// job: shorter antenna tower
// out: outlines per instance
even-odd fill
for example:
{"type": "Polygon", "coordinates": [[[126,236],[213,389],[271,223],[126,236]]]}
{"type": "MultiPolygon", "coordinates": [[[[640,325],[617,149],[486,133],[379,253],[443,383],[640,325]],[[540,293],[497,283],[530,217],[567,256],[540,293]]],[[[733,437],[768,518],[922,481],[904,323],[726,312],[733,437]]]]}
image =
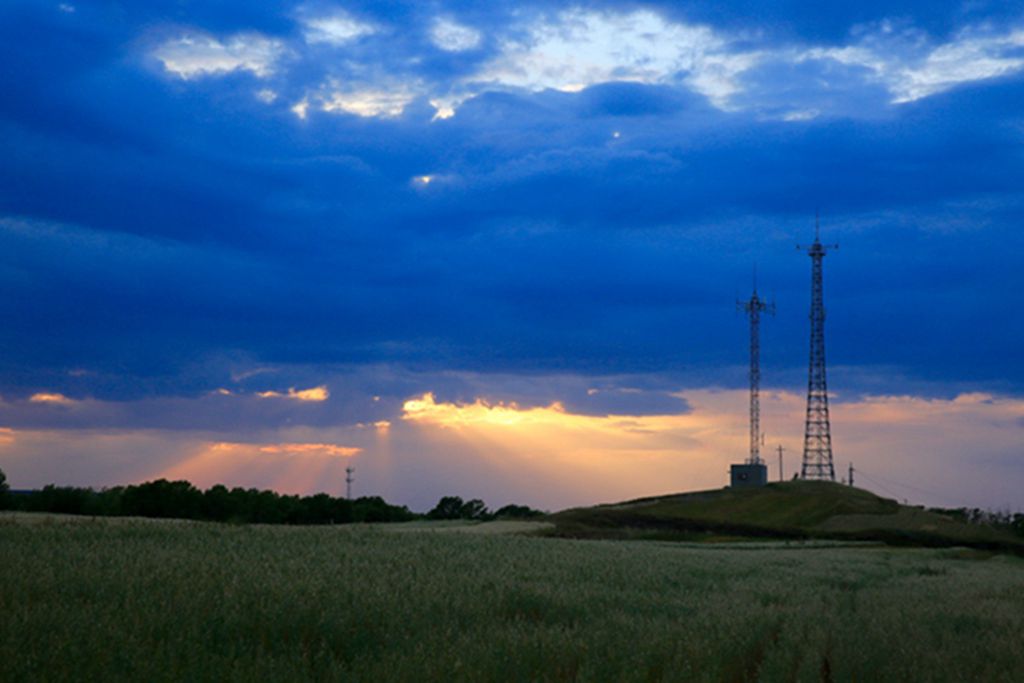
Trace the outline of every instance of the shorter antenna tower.
{"type": "Polygon", "coordinates": [[[346,498],[351,501],[352,498],[352,486],[354,479],[353,475],[354,471],[354,467],[350,465],[345,468],[346,476],[345,480],[346,482],[346,498]]]}
{"type": "Polygon", "coordinates": [[[749,436],[750,450],[747,464],[764,464],[759,454],[761,445],[759,392],[760,382],[760,351],[759,330],[761,313],[775,315],[775,305],[760,299],[757,292],[756,273],[755,268],[753,292],[751,298],[744,302],[737,302],[737,309],[747,313],[750,321],[750,366],[749,370],[750,398],[749,414],[750,418],[749,436]]]}
{"type": "Polygon", "coordinates": [[[784,481],[783,464],[783,456],[784,448],[780,443],[777,447],[778,458],[779,478],[780,482],[784,481]]]}

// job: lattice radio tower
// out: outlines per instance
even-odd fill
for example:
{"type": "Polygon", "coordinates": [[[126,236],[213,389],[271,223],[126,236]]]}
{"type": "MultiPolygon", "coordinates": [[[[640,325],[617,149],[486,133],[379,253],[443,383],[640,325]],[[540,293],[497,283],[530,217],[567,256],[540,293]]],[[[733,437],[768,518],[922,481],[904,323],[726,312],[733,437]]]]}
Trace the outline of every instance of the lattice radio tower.
{"type": "Polygon", "coordinates": [[[750,366],[749,371],[750,393],[750,405],[749,409],[750,417],[750,453],[747,464],[763,464],[760,454],[761,439],[760,428],[759,388],[760,384],[760,369],[759,360],[760,352],[759,331],[760,317],[762,313],[775,314],[775,303],[768,303],[759,298],[756,288],[756,270],[752,296],[747,302],[737,302],[737,309],[748,313],[750,324],[750,366]]]}
{"type": "Polygon", "coordinates": [[[798,246],[798,249],[805,250],[812,259],[810,326],[810,348],[808,390],[801,479],[824,479],[835,481],[827,389],[824,334],[825,312],[823,301],[822,262],[828,250],[838,248],[837,244],[824,245],[820,241],[820,225],[816,214],[815,242],[808,246],[798,246]]]}

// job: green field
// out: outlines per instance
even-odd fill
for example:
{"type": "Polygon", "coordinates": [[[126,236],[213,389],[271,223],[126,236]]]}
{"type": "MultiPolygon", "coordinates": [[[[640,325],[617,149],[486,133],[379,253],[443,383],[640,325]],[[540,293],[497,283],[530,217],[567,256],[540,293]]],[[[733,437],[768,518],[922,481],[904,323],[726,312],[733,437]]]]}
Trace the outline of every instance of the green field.
{"type": "Polygon", "coordinates": [[[332,527],[277,527],[6,515],[0,518],[0,679],[14,681],[53,680],[284,680],[416,680],[948,681],[1024,681],[1024,560],[967,549],[908,549],[823,542],[711,545],[626,541],[584,541],[483,532],[530,531],[531,525],[465,527],[429,524],[332,527]]]}

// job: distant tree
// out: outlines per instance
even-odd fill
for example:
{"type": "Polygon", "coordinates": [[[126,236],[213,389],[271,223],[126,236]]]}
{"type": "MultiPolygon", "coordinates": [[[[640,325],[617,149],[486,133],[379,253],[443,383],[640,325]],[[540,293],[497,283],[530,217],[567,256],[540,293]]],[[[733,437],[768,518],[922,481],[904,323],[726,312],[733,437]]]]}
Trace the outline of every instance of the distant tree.
{"type": "Polygon", "coordinates": [[[87,504],[87,497],[91,492],[87,489],[82,489],[71,487],[60,487],[50,484],[38,490],[28,494],[23,502],[22,508],[28,511],[39,512],[50,512],[66,514],[83,514],[87,504]]]}
{"type": "Polygon", "coordinates": [[[1016,513],[1013,517],[1011,525],[1011,530],[1018,535],[1024,537],[1024,513],[1016,513]]]}
{"type": "Polygon", "coordinates": [[[499,509],[494,513],[494,517],[499,518],[532,518],[542,516],[546,513],[523,505],[509,504],[499,509]]]}
{"type": "Polygon", "coordinates": [[[484,502],[479,499],[473,499],[463,504],[461,511],[459,516],[464,519],[481,520],[489,518],[489,512],[484,502]]]}
{"type": "Polygon", "coordinates": [[[231,494],[224,485],[218,484],[204,492],[201,505],[201,512],[202,518],[213,521],[227,521],[231,519],[235,516],[235,511],[231,494]]]}
{"type": "Polygon", "coordinates": [[[147,517],[194,519],[200,518],[203,501],[203,494],[189,482],[184,480],[171,482],[164,479],[126,487],[122,495],[122,514],[147,517]]]}
{"type": "Polygon", "coordinates": [[[448,520],[457,519],[469,519],[480,520],[492,518],[483,500],[475,499],[464,501],[460,496],[446,496],[441,498],[438,503],[426,516],[430,519],[448,520]]]}
{"type": "Polygon", "coordinates": [[[460,496],[445,496],[440,499],[438,503],[432,510],[427,513],[427,517],[431,519],[459,519],[461,516],[464,503],[460,496]]]}
{"type": "Polygon", "coordinates": [[[378,496],[357,498],[353,503],[353,520],[357,522],[392,522],[409,521],[417,517],[404,506],[394,506],[387,503],[378,496]]]}
{"type": "Polygon", "coordinates": [[[7,509],[9,506],[9,486],[7,482],[6,476],[2,469],[0,469],[0,509],[7,509]]]}
{"type": "Polygon", "coordinates": [[[117,487],[107,488],[95,493],[90,502],[90,507],[87,513],[91,515],[102,516],[118,516],[122,514],[121,503],[124,487],[117,487]]]}

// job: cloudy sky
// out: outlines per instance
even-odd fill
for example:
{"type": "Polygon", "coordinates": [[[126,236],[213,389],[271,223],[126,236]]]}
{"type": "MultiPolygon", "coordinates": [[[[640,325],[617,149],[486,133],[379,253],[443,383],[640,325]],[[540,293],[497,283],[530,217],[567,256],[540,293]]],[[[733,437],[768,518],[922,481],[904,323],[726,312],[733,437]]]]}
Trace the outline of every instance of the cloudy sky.
{"type": "Polygon", "coordinates": [[[49,483],[104,486],[164,477],[301,492],[343,492],[345,465],[356,467],[356,491],[424,510],[445,494],[555,508],[725,484],[728,464],[746,456],[746,322],[734,302],[749,295],[756,264],[759,290],[778,304],[763,328],[764,427],[769,450],[783,444],[787,477],[799,467],[808,353],[809,259],[793,247],[813,239],[815,210],[820,210],[823,240],[841,245],[826,258],[827,343],[837,469],[853,460],[867,489],[918,503],[1024,509],[1024,317],[1018,315],[1024,278],[1024,14],[1017,3],[943,0],[844,3],[760,2],[599,3],[515,2],[8,2],[0,8],[0,465],[16,489],[49,483]]]}

